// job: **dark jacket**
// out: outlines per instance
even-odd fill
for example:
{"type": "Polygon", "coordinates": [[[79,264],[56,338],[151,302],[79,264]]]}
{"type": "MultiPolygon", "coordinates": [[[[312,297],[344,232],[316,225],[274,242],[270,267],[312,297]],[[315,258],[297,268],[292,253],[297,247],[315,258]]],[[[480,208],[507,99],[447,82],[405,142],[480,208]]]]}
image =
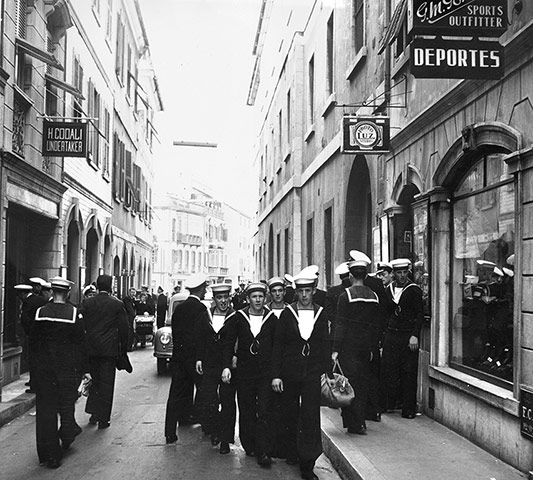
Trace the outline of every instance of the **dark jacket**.
{"type": "Polygon", "coordinates": [[[339,296],[345,291],[348,286],[341,283],[341,284],[330,287],[327,291],[325,299],[324,310],[327,317],[329,324],[330,334],[333,339],[336,318],[337,314],[337,308],[339,296]]]}
{"type": "Polygon", "coordinates": [[[48,302],[43,296],[37,295],[32,292],[22,301],[21,313],[20,315],[21,325],[25,333],[29,334],[33,324],[36,312],[38,308],[44,305],[48,302]]]}
{"type": "Polygon", "coordinates": [[[313,302],[318,305],[322,307],[326,306],[325,305],[326,295],[327,291],[323,290],[317,288],[313,296],[313,302]]]}
{"type": "Polygon", "coordinates": [[[133,321],[134,318],[136,314],[136,299],[131,297],[128,295],[122,299],[129,321],[133,321]]]}
{"type": "Polygon", "coordinates": [[[206,312],[206,307],[196,296],[189,296],[186,300],[175,308],[172,318],[173,358],[181,360],[196,361],[195,343],[196,339],[196,331],[200,318],[206,312]]]}
{"type": "Polygon", "coordinates": [[[398,303],[394,302],[394,287],[396,282],[392,282],[386,290],[386,294],[390,306],[392,304],[393,310],[391,308],[388,324],[388,328],[396,330],[419,338],[422,325],[424,321],[424,307],[422,295],[422,291],[419,286],[411,282],[404,286],[398,303]]]}
{"type": "Polygon", "coordinates": [[[226,311],[224,324],[218,332],[215,332],[212,326],[212,317],[215,311],[215,306],[210,309],[208,309],[200,317],[196,331],[197,335],[196,346],[196,360],[202,361],[202,368],[204,372],[215,371],[222,372],[223,368],[223,357],[224,347],[227,341],[230,319],[235,315],[235,311],[231,307],[226,311]]]}
{"type": "Polygon", "coordinates": [[[250,309],[248,306],[243,309],[238,311],[233,315],[228,324],[228,331],[224,345],[224,368],[231,368],[235,345],[237,342],[237,364],[236,375],[238,379],[249,379],[253,378],[266,377],[270,378],[272,350],[273,345],[274,331],[278,320],[274,313],[266,308],[263,309],[263,323],[260,331],[258,335],[254,337],[251,330],[249,321],[250,309]]]}
{"type": "Polygon", "coordinates": [[[135,305],[136,313],[136,315],[144,315],[145,311],[149,313],[147,314],[153,316],[155,313],[155,308],[153,303],[147,301],[145,302],[137,301],[135,305]]]}
{"type": "Polygon", "coordinates": [[[331,347],[326,314],[321,306],[313,304],[316,321],[311,335],[307,341],[302,338],[298,326],[298,312],[296,302],[284,309],[279,319],[275,332],[272,360],[272,378],[280,378],[284,380],[303,381],[319,378],[322,373],[331,372],[331,347]]]}
{"type": "Polygon", "coordinates": [[[157,322],[158,326],[160,326],[164,325],[167,310],[168,302],[168,297],[163,293],[162,293],[158,296],[156,306],[157,318],[157,322]]]}
{"type": "Polygon", "coordinates": [[[102,357],[116,357],[127,351],[128,343],[128,321],[126,312],[122,301],[111,295],[106,292],[99,292],[94,297],[85,299],[81,303],[79,309],[81,314],[83,315],[87,338],[87,349],[89,356],[102,357]]]}

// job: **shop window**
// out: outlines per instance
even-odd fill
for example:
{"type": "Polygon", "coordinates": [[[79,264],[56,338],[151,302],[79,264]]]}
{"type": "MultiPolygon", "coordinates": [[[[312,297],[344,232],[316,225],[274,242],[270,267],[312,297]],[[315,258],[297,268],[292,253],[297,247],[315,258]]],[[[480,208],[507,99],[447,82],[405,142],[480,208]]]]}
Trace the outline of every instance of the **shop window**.
{"type": "Polygon", "coordinates": [[[454,192],[453,207],[452,292],[451,365],[502,386],[510,388],[513,377],[513,343],[514,279],[513,264],[515,238],[515,188],[502,154],[489,154],[480,159],[464,176],[454,192]]]}

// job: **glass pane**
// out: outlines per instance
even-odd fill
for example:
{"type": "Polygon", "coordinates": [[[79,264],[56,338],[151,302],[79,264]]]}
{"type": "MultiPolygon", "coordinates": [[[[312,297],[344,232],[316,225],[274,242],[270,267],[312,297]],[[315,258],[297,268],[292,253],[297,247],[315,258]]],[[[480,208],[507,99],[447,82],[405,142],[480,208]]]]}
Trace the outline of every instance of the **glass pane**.
{"type": "Polygon", "coordinates": [[[453,230],[454,246],[452,262],[453,270],[453,300],[451,338],[452,362],[480,371],[487,375],[511,382],[513,373],[513,286],[514,276],[511,256],[514,252],[514,185],[510,184],[457,201],[453,204],[453,230]]]}
{"type": "Polygon", "coordinates": [[[502,160],[505,154],[491,154],[486,157],[487,174],[486,183],[486,187],[502,181],[508,180],[512,177],[508,172],[508,164],[502,160]]]}
{"type": "Polygon", "coordinates": [[[428,205],[425,203],[419,206],[413,207],[413,277],[414,281],[421,289],[423,294],[424,308],[424,315],[430,315],[430,301],[429,294],[430,290],[429,275],[428,240],[428,205]]]}
{"type": "Polygon", "coordinates": [[[470,193],[483,188],[484,186],[484,161],[482,160],[477,163],[472,168],[458,187],[455,192],[456,195],[460,195],[470,193]]]}

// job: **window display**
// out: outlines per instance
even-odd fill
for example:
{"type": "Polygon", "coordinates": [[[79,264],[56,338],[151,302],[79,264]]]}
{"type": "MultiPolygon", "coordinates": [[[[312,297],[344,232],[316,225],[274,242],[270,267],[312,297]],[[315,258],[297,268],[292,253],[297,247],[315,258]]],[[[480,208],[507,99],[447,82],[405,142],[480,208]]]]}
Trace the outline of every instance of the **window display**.
{"type": "Polygon", "coordinates": [[[508,387],[513,377],[513,327],[515,204],[515,193],[512,178],[507,171],[507,164],[502,160],[503,154],[492,154],[482,158],[472,167],[455,191],[453,205],[452,273],[453,277],[453,300],[451,342],[451,362],[453,366],[466,369],[477,375],[508,387]]]}

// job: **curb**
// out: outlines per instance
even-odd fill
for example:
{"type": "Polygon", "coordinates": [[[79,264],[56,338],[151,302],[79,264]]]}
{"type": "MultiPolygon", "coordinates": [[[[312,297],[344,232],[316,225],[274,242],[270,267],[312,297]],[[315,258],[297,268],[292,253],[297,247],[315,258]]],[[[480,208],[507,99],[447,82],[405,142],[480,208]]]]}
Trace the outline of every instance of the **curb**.
{"type": "Polygon", "coordinates": [[[36,399],[34,394],[21,394],[12,400],[5,402],[0,402],[0,427],[10,422],[25,413],[29,410],[35,406],[36,399]]]}

